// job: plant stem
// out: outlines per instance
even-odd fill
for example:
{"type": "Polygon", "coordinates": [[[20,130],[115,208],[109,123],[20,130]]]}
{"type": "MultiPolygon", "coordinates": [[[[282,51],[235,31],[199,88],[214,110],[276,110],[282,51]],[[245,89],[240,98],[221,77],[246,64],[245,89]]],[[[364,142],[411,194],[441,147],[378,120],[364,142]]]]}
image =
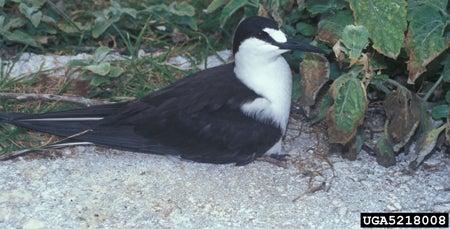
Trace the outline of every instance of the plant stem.
{"type": "Polygon", "coordinates": [[[432,94],[440,83],[443,81],[444,76],[442,73],[439,79],[438,79],[432,87],[427,93],[424,97],[423,100],[423,101],[427,101],[432,94]]]}

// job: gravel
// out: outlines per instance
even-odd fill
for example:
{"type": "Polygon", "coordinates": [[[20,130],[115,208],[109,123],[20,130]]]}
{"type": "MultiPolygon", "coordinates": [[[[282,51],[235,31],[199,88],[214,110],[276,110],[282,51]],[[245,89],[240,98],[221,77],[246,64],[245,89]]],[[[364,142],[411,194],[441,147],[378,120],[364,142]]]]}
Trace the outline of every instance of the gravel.
{"type": "Polygon", "coordinates": [[[344,160],[338,154],[328,154],[323,146],[323,135],[314,132],[307,123],[291,120],[289,135],[286,139],[284,149],[291,155],[285,168],[261,161],[257,161],[246,166],[204,164],[184,161],[171,157],[120,151],[91,146],[62,149],[62,156],[51,159],[40,157],[33,159],[21,158],[0,163],[0,228],[220,228],[360,228],[360,212],[450,212],[450,159],[448,154],[436,153],[415,172],[407,170],[408,156],[401,156],[396,166],[385,168],[377,164],[374,157],[362,152],[355,161],[344,160]]]}
{"type": "MultiPolygon", "coordinates": [[[[0,228],[22,228],[27,229],[50,228],[360,228],[360,212],[450,212],[450,156],[441,152],[434,153],[416,172],[407,170],[411,154],[399,156],[396,166],[385,168],[377,164],[374,157],[362,152],[355,161],[344,160],[337,154],[328,153],[325,137],[306,122],[291,120],[287,137],[284,143],[284,150],[291,155],[286,166],[282,167],[266,162],[257,161],[245,166],[202,164],[179,160],[175,158],[107,149],[91,146],[62,149],[62,156],[54,158],[39,157],[32,159],[26,157],[0,162],[0,228]]],[[[35,71],[33,64],[38,66],[51,62],[45,69],[60,69],[52,73],[63,74],[57,72],[73,57],[53,58],[31,54],[23,57],[12,72],[17,75],[35,71]]],[[[230,55],[228,50],[222,58],[230,55]]]]}

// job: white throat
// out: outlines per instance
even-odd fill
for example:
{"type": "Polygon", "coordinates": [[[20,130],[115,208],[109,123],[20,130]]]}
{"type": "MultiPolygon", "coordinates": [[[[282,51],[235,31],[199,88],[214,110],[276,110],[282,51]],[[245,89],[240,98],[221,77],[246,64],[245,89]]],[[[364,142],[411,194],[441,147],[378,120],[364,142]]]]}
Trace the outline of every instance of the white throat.
{"type": "Polygon", "coordinates": [[[243,42],[240,46],[238,51],[235,55],[235,66],[234,71],[237,77],[248,87],[253,90],[262,97],[243,105],[241,109],[244,113],[261,121],[274,124],[281,129],[283,134],[285,133],[290,110],[292,83],[292,77],[290,68],[285,59],[280,55],[287,50],[281,50],[277,47],[257,39],[252,38],[243,42]]]}

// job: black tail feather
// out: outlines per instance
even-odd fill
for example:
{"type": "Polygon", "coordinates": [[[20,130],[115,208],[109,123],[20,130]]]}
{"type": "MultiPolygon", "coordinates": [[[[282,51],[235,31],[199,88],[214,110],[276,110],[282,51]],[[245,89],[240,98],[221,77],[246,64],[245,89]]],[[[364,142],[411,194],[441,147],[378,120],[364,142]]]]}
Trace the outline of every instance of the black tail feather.
{"type": "Polygon", "coordinates": [[[135,133],[135,127],[131,125],[112,125],[102,119],[112,114],[117,114],[123,103],[112,104],[90,107],[88,108],[41,114],[32,114],[32,115],[17,113],[0,112],[0,122],[8,123],[20,127],[63,137],[69,139],[57,143],[59,144],[63,143],[86,142],[122,149],[136,151],[159,154],[178,154],[175,150],[161,145],[156,142],[135,133]]]}

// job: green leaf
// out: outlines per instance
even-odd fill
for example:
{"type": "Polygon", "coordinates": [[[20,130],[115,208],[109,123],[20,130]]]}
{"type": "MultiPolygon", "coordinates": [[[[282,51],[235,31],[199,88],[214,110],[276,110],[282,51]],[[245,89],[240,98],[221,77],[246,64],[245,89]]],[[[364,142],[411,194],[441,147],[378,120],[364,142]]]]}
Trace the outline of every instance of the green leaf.
{"type": "Polygon", "coordinates": [[[429,6],[438,10],[445,10],[447,5],[448,1],[442,0],[408,0],[408,10],[415,9],[413,8],[419,7],[425,5],[429,6]]]}
{"type": "Polygon", "coordinates": [[[354,24],[354,21],[350,11],[348,10],[344,10],[339,12],[329,17],[327,17],[321,20],[318,25],[318,31],[317,36],[319,40],[334,44],[342,38],[342,32],[346,25],[354,24]]]}
{"type": "Polygon", "coordinates": [[[207,10],[208,11],[206,12],[211,13],[215,11],[222,6],[225,5],[228,0],[214,0],[208,5],[207,10]]]}
{"type": "Polygon", "coordinates": [[[367,46],[368,42],[368,30],[364,26],[360,26],[348,25],[344,28],[344,30],[342,34],[342,41],[348,50],[348,52],[350,59],[354,60],[359,58],[361,54],[363,49],[367,46]]]}
{"type": "Polygon", "coordinates": [[[35,39],[28,34],[20,30],[16,30],[11,33],[10,32],[2,33],[4,39],[9,41],[22,43],[23,44],[32,46],[40,48],[42,48],[42,46],[38,43],[37,43],[35,39]]]}
{"type": "Polygon", "coordinates": [[[292,91],[291,102],[297,102],[300,97],[300,89],[301,91],[300,84],[300,76],[298,74],[294,74],[292,78],[292,91]]]}
{"type": "Polygon", "coordinates": [[[114,78],[118,77],[119,76],[124,73],[124,70],[122,68],[114,66],[113,66],[110,68],[109,77],[114,78]]]}
{"type": "Polygon", "coordinates": [[[33,7],[41,7],[45,4],[47,0],[31,0],[31,3],[33,7]]]}
{"type": "Polygon", "coordinates": [[[94,16],[96,16],[96,18],[92,27],[92,37],[97,38],[101,35],[114,23],[120,20],[123,14],[125,14],[129,15],[134,18],[136,18],[138,13],[135,9],[122,7],[119,3],[115,2],[112,2],[111,7],[104,11],[94,13],[94,16]]]}
{"type": "Polygon", "coordinates": [[[137,18],[138,11],[136,9],[130,8],[121,8],[121,12],[122,14],[126,14],[132,17],[133,18],[137,18]]]}
{"type": "Polygon", "coordinates": [[[345,8],[346,4],[343,0],[315,0],[313,1],[306,1],[304,8],[310,12],[312,14],[320,14],[333,11],[339,10],[345,8]]]}
{"type": "Polygon", "coordinates": [[[145,9],[145,12],[152,13],[156,11],[157,12],[161,12],[168,11],[168,6],[165,4],[158,4],[156,5],[152,5],[145,9]]]}
{"type": "Polygon", "coordinates": [[[24,16],[30,20],[34,27],[40,26],[39,25],[40,23],[43,15],[41,11],[40,11],[38,7],[29,7],[25,4],[24,3],[20,3],[19,6],[19,10],[24,16]]]}
{"type": "Polygon", "coordinates": [[[59,29],[66,33],[79,33],[81,29],[81,31],[87,31],[92,29],[92,22],[87,23],[83,24],[79,22],[69,23],[66,21],[60,21],[56,23],[58,28],[59,29]]]}
{"type": "Polygon", "coordinates": [[[447,117],[449,113],[449,105],[445,104],[444,105],[440,105],[433,107],[431,112],[432,118],[437,120],[438,119],[442,119],[447,118],[447,117]]]}
{"type": "Polygon", "coordinates": [[[187,25],[193,30],[198,30],[197,21],[195,18],[196,17],[179,16],[177,16],[177,24],[183,25],[187,25]]]}
{"type": "Polygon", "coordinates": [[[26,22],[25,21],[22,17],[15,17],[17,18],[12,18],[3,26],[3,30],[5,31],[9,31],[10,29],[14,29],[19,28],[25,25],[26,22]]]}
{"type": "Polygon", "coordinates": [[[111,6],[106,10],[101,12],[100,15],[106,18],[111,19],[118,20],[124,14],[126,14],[136,19],[138,11],[137,10],[132,8],[128,8],[121,6],[118,2],[112,1],[111,6]]]}
{"type": "Polygon", "coordinates": [[[3,7],[5,3],[5,0],[0,0],[0,7],[3,7]]]}
{"type": "Polygon", "coordinates": [[[191,17],[195,15],[195,8],[191,5],[190,4],[185,2],[179,3],[174,2],[169,5],[168,9],[170,13],[180,16],[186,16],[191,17]]]}
{"type": "Polygon", "coordinates": [[[403,0],[349,0],[350,6],[353,11],[355,19],[357,25],[364,25],[368,30],[369,36],[373,42],[373,47],[379,52],[391,58],[396,59],[400,52],[400,51],[404,44],[404,33],[407,29],[406,12],[406,2],[403,0]]]}
{"type": "Polygon", "coordinates": [[[220,18],[220,25],[223,29],[223,27],[230,16],[239,9],[247,5],[252,4],[247,0],[230,0],[230,1],[223,9],[220,18]]]}
{"type": "Polygon", "coordinates": [[[349,74],[345,74],[334,81],[330,88],[330,94],[334,100],[334,104],[330,109],[327,115],[328,130],[328,134],[330,142],[335,143],[346,144],[355,136],[358,127],[362,124],[367,107],[367,101],[365,88],[361,81],[355,77],[349,74]]]}
{"type": "Polygon", "coordinates": [[[393,144],[389,138],[387,133],[385,131],[382,136],[379,139],[376,145],[375,149],[377,160],[377,162],[381,165],[385,167],[387,167],[395,165],[396,161],[395,157],[395,153],[393,150],[393,144]]]}
{"type": "Polygon", "coordinates": [[[442,1],[442,9],[437,8],[436,1],[429,1],[429,3],[419,2],[423,4],[418,4],[418,1],[410,1],[408,9],[409,30],[407,36],[406,49],[409,55],[408,67],[409,75],[408,83],[414,83],[417,78],[424,72],[426,71],[426,65],[429,63],[450,45],[450,39],[446,38],[443,36],[448,24],[448,15],[443,15],[442,11],[445,10],[446,3],[442,1]]]}
{"type": "Polygon", "coordinates": [[[296,24],[296,30],[301,34],[305,36],[313,36],[315,33],[316,32],[314,27],[311,25],[306,23],[300,22],[296,24]]]}
{"type": "Polygon", "coordinates": [[[95,62],[100,62],[104,60],[108,54],[110,54],[112,50],[109,48],[105,46],[101,46],[95,50],[93,58],[95,62]]]}
{"type": "Polygon", "coordinates": [[[91,79],[89,84],[91,85],[89,86],[97,87],[103,84],[111,82],[110,81],[110,79],[106,77],[100,76],[96,76],[91,79]]]}
{"type": "Polygon", "coordinates": [[[109,62],[100,62],[102,63],[91,65],[89,65],[82,68],[90,71],[94,73],[102,76],[106,76],[110,71],[111,70],[111,66],[109,62]]]}
{"type": "Polygon", "coordinates": [[[67,67],[72,68],[72,67],[87,66],[92,64],[93,63],[93,59],[89,58],[91,59],[77,59],[71,60],[67,63],[67,67]]]}
{"type": "Polygon", "coordinates": [[[107,30],[114,22],[113,20],[109,20],[105,18],[101,17],[102,18],[98,18],[94,21],[94,25],[92,27],[92,36],[95,38],[97,38],[107,30]]]}
{"type": "Polygon", "coordinates": [[[333,99],[331,96],[329,90],[323,97],[320,102],[320,105],[318,109],[318,113],[316,117],[310,121],[313,123],[316,123],[320,121],[324,118],[326,117],[327,112],[332,105],[333,103],[333,99]]]}

